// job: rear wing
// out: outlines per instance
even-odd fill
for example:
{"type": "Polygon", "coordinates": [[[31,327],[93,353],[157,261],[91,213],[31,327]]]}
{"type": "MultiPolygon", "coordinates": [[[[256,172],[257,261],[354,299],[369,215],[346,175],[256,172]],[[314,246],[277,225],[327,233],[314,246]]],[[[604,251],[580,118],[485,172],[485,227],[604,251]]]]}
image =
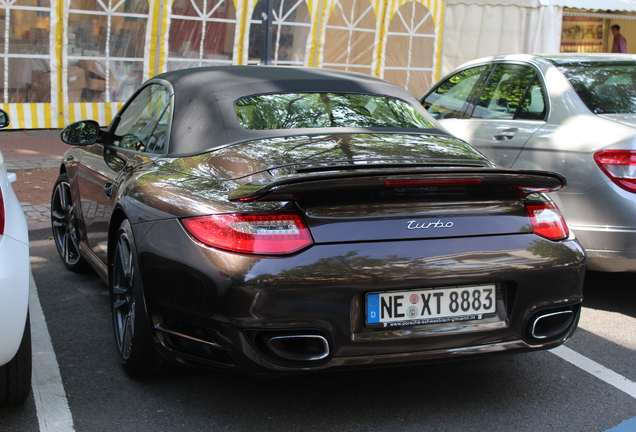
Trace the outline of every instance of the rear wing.
{"type": "Polygon", "coordinates": [[[446,187],[479,188],[513,188],[518,190],[520,197],[539,192],[553,192],[563,189],[566,185],[566,179],[560,174],[546,171],[481,168],[429,168],[407,168],[398,172],[394,170],[334,171],[276,177],[271,177],[242,185],[229,194],[228,199],[232,201],[252,202],[257,201],[299,201],[309,195],[336,193],[340,191],[356,194],[371,190],[391,188],[401,188],[403,193],[410,189],[414,192],[433,191],[446,187]]]}

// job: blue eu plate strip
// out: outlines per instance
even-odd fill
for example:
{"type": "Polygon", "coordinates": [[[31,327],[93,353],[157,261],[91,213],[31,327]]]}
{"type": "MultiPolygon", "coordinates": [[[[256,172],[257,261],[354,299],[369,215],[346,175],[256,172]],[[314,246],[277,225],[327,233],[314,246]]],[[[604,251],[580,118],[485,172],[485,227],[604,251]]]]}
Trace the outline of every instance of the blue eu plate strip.
{"type": "Polygon", "coordinates": [[[366,298],[367,304],[366,311],[367,319],[367,323],[380,323],[380,294],[368,294],[366,298]]]}

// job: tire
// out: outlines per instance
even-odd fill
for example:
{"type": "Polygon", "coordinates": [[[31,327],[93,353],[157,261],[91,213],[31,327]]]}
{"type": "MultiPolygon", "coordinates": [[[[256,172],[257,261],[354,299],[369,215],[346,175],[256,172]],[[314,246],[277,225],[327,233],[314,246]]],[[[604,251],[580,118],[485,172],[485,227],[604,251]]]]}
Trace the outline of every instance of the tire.
{"type": "Polygon", "coordinates": [[[129,220],[124,220],[118,229],[113,247],[114,251],[109,279],[109,288],[111,308],[116,342],[120,361],[124,369],[129,375],[139,377],[146,376],[155,376],[171,370],[175,367],[169,364],[158,354],[154,344],[149,319],[146,312],[134,238],[129,220]]]}
{"type": "Polygon", "coordinates": [[[70,185],[67,174],[63,173],[58,177],[53,190],[51,201],[51,221],[54,241],[59,255],[66,267],[72,271],[80,273],[87,271],[89,267],[88,264],[81,255],[79,247],[79,239],[77,229],[75,213],[71,194],[70,185]]]}
{"type": "Polygon", "coordinates": [[[4,365],[0,367],[0,406],[13,405],[24,402],[31,392],[32,358],[30,324],[29,316],[27,314],[27,318],[22,341],[14,358],[4,365]]]}

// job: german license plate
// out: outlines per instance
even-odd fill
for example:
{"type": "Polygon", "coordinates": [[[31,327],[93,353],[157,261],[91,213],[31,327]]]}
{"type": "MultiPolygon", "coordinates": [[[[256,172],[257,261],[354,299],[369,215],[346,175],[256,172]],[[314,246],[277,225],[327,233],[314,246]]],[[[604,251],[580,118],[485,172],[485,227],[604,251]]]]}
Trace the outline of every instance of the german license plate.
{"type": "Polygon", "coordinates": [[[366,295],[366,323],[368,327],[382,327],[404,326],[443,323],[483,319],[485,315],[496,313],[496,288],[494,284],[482,285],[401,291],[370,293],[366,295]]]}

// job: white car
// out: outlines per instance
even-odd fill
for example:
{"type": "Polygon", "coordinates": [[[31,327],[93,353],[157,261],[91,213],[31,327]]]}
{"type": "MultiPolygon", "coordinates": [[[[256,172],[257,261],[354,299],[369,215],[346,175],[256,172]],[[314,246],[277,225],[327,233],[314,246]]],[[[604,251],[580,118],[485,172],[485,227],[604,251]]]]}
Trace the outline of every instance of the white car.
{"type": "MultiPolygon", "coordinates": [[[[29,300],[29,283],[30,279],[28,234],[27,221],[11,185],[17,178],[14,173],[7,173],[2,153],[0,151],[0,406],[17,404],[25,400],[31,392],[31,344],[28,308],[29,300]]],[[[10,121],[6,112],[0,110],[0,127],[6,127],[10,121]]]]}

